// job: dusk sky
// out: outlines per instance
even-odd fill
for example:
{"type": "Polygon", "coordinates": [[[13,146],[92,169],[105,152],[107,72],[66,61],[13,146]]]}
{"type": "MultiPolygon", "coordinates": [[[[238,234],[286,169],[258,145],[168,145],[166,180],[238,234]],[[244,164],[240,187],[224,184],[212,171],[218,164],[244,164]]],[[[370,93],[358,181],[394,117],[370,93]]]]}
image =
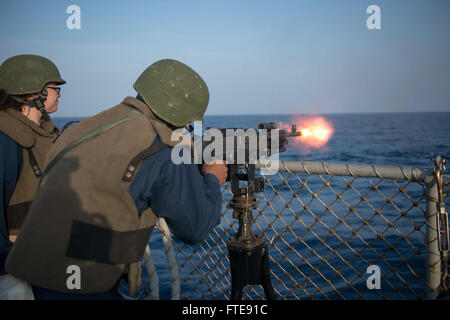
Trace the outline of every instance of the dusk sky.
{"type": "Polygon", "coordinates": [[[90,116],[119,103],[127,96],[136,94],[132,86],[137,77],[150,65],[160,59],[169,58],[178,60],[190,66],[204,78],[210,90],[210,103],[206,115],[229,114],[332,113],[377,112],[450,111],[450,0],[381,0],[241,1],[170,1],[112,1],[60,0],[46,1],[0,0],[0,63],[12,56],[20,54],[38,54],[49,58],[55,62],[67,84],[63,86],[60,110],[53,116],[90,116]],[[381,30],[368,30],[366,20],[372,15],[365,12],[369,5],[378,5],[381,11],[381,30]],[[66,22],[70,15],[65,11],[69,5],[78,5],[81,11],[81,29],[68,30],[66,22]]]}

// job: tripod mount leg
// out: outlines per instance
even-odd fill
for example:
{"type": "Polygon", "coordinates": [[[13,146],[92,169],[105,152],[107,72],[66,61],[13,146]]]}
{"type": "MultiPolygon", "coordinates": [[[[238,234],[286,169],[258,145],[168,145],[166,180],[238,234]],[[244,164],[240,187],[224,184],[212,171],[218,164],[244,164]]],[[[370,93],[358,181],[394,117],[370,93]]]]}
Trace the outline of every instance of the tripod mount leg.
{"type": "Polygon", "coordinates": [[[272,300],[276,299],[271,282],[270,275],[270,269],[268,257],[268,249],[266,244],[263,242],[255,247],[238,246],[235,244],[229,244],[228,248],[231,270],[232,287],[231,290],[231,300],[241,300],[243,288],[247,285],[262,285],[267,299],[272,300]]]}

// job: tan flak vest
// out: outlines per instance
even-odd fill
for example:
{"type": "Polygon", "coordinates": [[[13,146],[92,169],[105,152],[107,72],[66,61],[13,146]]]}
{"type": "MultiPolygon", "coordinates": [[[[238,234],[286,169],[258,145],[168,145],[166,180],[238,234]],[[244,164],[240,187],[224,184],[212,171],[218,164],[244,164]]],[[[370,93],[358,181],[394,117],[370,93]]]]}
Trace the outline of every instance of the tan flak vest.
{"type": "Polygon", "coordinates": [[[146,104],[132,97],[127,97],[122,103],[95,116],[83,120],[63,133],[55,143],[49,154],[39,191],[31,207],[25,222],[7,261],[7,272],[36,286],[56,291],[72,293],[98,293],[107,291],[116,285],[124,273],[128,273],[129,292],[134,295],[141,283],[141,267],[140,262],[157,218],[150,208],[139,214],[129,191],[129,187],[142,159],[156,151],[148,152],[157,134],[163,142],[157,146],[176,145],[170,140],[172,132],[164,123],[154,119],[154,116],[146,104]],[[81,277],[80,289],[69,285],[72,280],[77,268],[81,277]]]}
{"type": "Polygon", "coordinates": [[[40,125],[44,130],[55,138],[57,137],[60,132],[59,128],[54,124],[52,120],[45,120],[47,121],[42,121],[40,125]]]}
{"type": "Polygon", "coordinates": [[[40,127],[16,110],[10,109],[4,111],[0,111],[0,131],[7,135],[18,144],[23,147],[23,162],[20,175],[8,205],[6,218],[9,232],[9,234],[13,236],[18,234],[30,206],[36,194],[40,177],[45,163],[45,158],[52,145],[52,142],[55,138],[54,134],[49,133],[50,127],[56,128],[52,122],[48,121],[48,127],[44,129],[40,127]]]}

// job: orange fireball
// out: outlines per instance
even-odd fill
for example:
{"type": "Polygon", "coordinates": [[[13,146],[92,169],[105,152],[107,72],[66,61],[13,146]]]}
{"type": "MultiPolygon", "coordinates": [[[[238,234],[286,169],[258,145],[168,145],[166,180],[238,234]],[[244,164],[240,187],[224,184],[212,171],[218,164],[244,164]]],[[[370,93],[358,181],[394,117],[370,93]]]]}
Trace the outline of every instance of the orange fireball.
{"type": "MultiPolygon", "coordinates": [[[[311,115],[313,116],[298,117],[293,121],[301,135],[297,137],[293,140],[301,143],[302,147],[310,148],[321,148],[325,147],[328,142],[333,134],[334,130],[332,124],[323,117],[321,116],[311,115]]],[[[291,126],[286,124],[280,123],[279,126],[280,129],[290,130],[291,126]]]]}

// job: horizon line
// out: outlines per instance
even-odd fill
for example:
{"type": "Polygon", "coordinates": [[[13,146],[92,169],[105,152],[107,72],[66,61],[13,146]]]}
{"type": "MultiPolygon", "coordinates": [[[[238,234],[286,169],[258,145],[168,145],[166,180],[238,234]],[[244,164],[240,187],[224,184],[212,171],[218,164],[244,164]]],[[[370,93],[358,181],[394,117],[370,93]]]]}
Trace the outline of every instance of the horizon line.
{"type": "MultiPolygon", "coordinates": [[[[340,112],[310,113],[312,112],[306,113],[265,113],[243,114],[208,114],[210,115],[205,114],[205,117],[214,116],[256,116],[256,115],[260,116],[287,115],[333,115],[359,114],[397,114],[420,113],[450,113],[450,109],[449,111],[394,111],[372,112],[340,112]]],[[[82,118],[91,117],[97,114],[80,116],[52,116],[52,118],[82,118]]]]}

